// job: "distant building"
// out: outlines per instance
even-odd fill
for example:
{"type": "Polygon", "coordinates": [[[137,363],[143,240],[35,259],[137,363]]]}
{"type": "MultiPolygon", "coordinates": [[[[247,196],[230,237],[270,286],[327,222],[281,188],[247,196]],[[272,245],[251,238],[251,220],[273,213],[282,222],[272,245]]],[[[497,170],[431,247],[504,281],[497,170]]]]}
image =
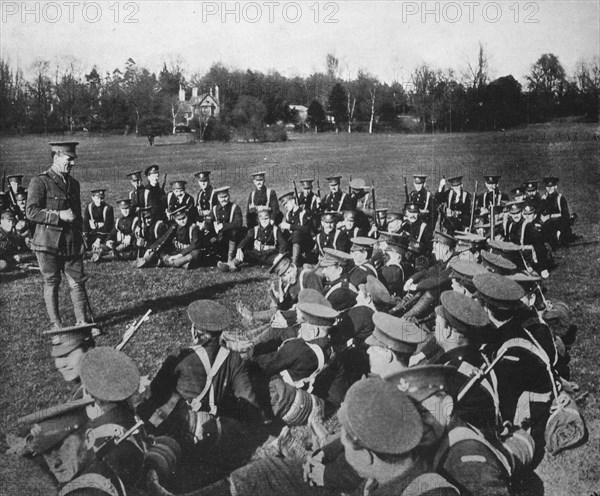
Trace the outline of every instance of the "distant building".
{"type": "Polygon", "coordinates": [[[308,109],[306,106],[302,105],[289,105],[289,107],[292,111],[296,111],[297,113],[298,119],[298,123],[301,124],[305,124],[307,119],[307,115],[308,109]]]}
{"type": "Polygon", "coordinates": [[[188,100],[185,99],[185,91],[180,85],[179,94],[179,101],[177,114],[175,119],[176,125],[190,125],[194,117],[198,117],[200,124],[205,123],[211,117],[218,117],[220,111],[219,86],[211,87],[208,93],[199,94],[199,88],[195,87],[192,90],[192,97],[188,100]]]}

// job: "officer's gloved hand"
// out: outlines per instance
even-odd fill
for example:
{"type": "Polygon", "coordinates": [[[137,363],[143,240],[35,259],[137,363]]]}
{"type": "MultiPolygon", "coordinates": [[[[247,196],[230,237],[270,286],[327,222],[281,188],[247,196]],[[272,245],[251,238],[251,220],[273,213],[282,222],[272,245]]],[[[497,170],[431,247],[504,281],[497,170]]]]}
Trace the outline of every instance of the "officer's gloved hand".
{"type": "Polygon", "coordinates": [[[69,223],[74,221],[75,220],[75,216],[71,208],[67,209],[58,211],[60,220],[63,222],[69,223]]]}
{"type": "Polygon", "coordinates": [[[303,480],[311,486],[317,486],[321,487],[324,486],[324,478],[325,464],[323,463],[325,456],[324,451],[318,450],[309,456],[303,466],[303,480]]]}

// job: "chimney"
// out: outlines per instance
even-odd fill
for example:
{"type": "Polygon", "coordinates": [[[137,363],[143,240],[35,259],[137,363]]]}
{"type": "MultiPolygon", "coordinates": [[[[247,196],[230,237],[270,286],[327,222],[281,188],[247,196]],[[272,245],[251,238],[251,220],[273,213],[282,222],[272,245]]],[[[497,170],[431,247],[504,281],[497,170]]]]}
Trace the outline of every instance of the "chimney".
{"type": "Polygon", "coordinates": [[[209,89],[209,93],[212,98],[213,95],[213,89],[211,86],[209,89]]]}
{"type": "Polygon", "coordinates": [[[194,87],[192,90],[192,97],[197,97],[198,95],[198,87],[194,87]]]}
{"type": "Polygon", "coordinates": [[[218,104],[219,103],[220,105],[219,96],[219,89],[218,85],[215,85],[215,95],[214,97],[218,104]]]}
{"type": "Polygon", "coordinates": [[[183,102],[184,100],[185,102],[185,92],[180,83],[179,90],[179,101],[183,102]]]}

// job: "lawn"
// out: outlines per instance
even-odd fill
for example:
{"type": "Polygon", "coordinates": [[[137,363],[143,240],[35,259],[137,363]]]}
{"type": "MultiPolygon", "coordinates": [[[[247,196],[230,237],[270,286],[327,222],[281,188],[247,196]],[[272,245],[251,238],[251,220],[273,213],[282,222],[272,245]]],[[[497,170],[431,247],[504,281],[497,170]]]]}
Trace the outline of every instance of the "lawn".
{"type": "MultiPolygon", "coordinates": [[[[48,141],[73,139],[80,142],[74,175],[82,184],[82,201],[88,202],[90,188],[108,187],[107,198],[112,205],[130,189],[124,174],[157,163],[168,176],[167,182],[179,179],[191,181],[190,192],[197,193],[192,174],[198,170],[212,169],[213,184],[232,186],[232,196],[244,209],[251,184],[249,173],[256,170],[267,170],[267,184],[281,194],[292,189],[292,180],[307,177],[320,178],[322,192],[327,189],[325,177],[336,173],[344,176],[343,186],[350,175],[374,182],[379,205],[399,210],[404,202],[403,177],[418,172],[429,174],[429,188],[435,189],[440,178],[463,174],[466,188],[472,191],[476,179],[482,191],[484,173],[500,173],[505,191],[526,180],[551,174],[561,177],[560,189],[580,218],[575,230],[587,239],[599,239],[600,142],[594,140],[595,126],[566,124],[536,126],[521,130],[494,133],[437,135],[373,135],[355,134],[293,135],[289,142],[269,144],[237,143],[190,144],[183,135],[157,139],[155,147],[149,147],[145,138],[118,136],[83,136],[13,137],[0,140],[0,167],[8,173],[24,173],[26,182],[50,164],[48,141]]],[[[116,345],[127,324],[153,309],[151,318],[124,350],[137,362],[143,374],[154,374],[167,353],[189,343],[190,333],[185,309],[189,303],[199,298],[217,299],[234,313],[236,300],[241,299],[255,309],[264,308],[268,274],[262,269],[248,269],[228,275],[211,268],[188,272],[171,269],[135,270],[127,261],[86,265],[89,292],[95,314],[108,333],[97,342],[102,345],[116,345]]],[[[547,495],[586,495],[600,490],[600,388],[597,371],[600,354],[600,338],[596,331],[600,305],[600,249],[596,244],[569,248],[558,252],[560,267],[551,275],[548,298],[567,301],[581,330],[572,352],[572,377],[589,395],[582,409],[589,427],[589,442],[583,446],[544,461],[537,470],[547,495]]],[[[0,448],[6,448],[5,438],[17,417],[66,398],[68,390],[55,372],[46,341],[39,334],[49,325],[43,301],[41,276],[36,272],[0,275],[0,345],[2,382],[0,388],[0,448]]],[[[73,322],[67,288],[63,281],[60,306],[67,312],[67,321],[73,322]]]]}

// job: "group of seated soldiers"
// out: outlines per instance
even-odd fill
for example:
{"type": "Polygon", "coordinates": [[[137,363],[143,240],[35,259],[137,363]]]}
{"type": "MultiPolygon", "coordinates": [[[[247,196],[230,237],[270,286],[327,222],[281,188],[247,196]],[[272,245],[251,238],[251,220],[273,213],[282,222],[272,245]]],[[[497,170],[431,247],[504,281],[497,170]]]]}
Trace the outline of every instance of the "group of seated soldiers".
{"type": "MultiPolygon", "coordinates": [[[[372,495],[509,495],[537,467],[546,452],[553,454],[582,442],[586,430],[574,398],[578,386],[570,381],[569,352],[577,333],[566,304],[547,301],[542,285],[552,269],[549,245],[571,241],[570,218],[565,199],[556,193],[556,178],[545,178],[548,194],[543,200],[535,195],[535,182],[525,184],[528,199],[509,202],[497,188],[498,176],[486,176],[487,191],[474,209],[458,178],[448,179],[451,189],[432,194],[424,188],[425,176],[415,175],[415,188],[402,216],[376,209],[372,221],[362,201],[369,193],[363,181],[352,181],[349,194],[340,192],[340,177],[329,178],[331,191],[322,201],[311,190],[311,181],[302,181],[303,192],[278,196],[264,185],[264,173],[257,173],[247,209],[247,229],[243,229],[241,208],[230,201],[228,187],[211,189],[207,172],[197,173],[201,189],[195,204],[179,182],[167,198],[158,182],[158,167],[147,169],[150,185],[133,191],[130,199],[120,202],[124,218],[136,222],[135,208],[142,212],[141,224],[130,229],[128,246],[137,246],[136,227],[144,231],[143,259],[176,266],[205,261],[203,250],[211,248],[222,270],[236,270],[241,261],[269,265],[273,277],[263,309],[253,311],[241,301],[236,304],[246,328],[233,330],[229,309],[212,300],[194,301],[187,309],[193,339],[189,346],[166,358],[140,399],[135,394],[141,381],[135,364],[120,351],[95,345],[94,323],[48,331],[57,370],[74,385],[73,402],[23,418],[20,451],[42,461],[59,483],[61,495],[146,493],[165,496],[191,490],[187,495],[367,494],[372,495]],[[171,249],[156,225],[175,218],[171,249]],[[159,210],[152,199],[157,195],[173,207],[159,210]],[[274,441],[257,453],[266,433],[274,434],[274,441]],[[314,236],[315,218],[320,220],[321,230],[314,236]],[[443,230],[433,230],[439,214],[443,230]]],[[[101,200],[89,206],[89,214],[108,236],[100,245],[116,251],[123,242],[122,225],[110,229],[94,212],[107,209],[101,200]]]]}

